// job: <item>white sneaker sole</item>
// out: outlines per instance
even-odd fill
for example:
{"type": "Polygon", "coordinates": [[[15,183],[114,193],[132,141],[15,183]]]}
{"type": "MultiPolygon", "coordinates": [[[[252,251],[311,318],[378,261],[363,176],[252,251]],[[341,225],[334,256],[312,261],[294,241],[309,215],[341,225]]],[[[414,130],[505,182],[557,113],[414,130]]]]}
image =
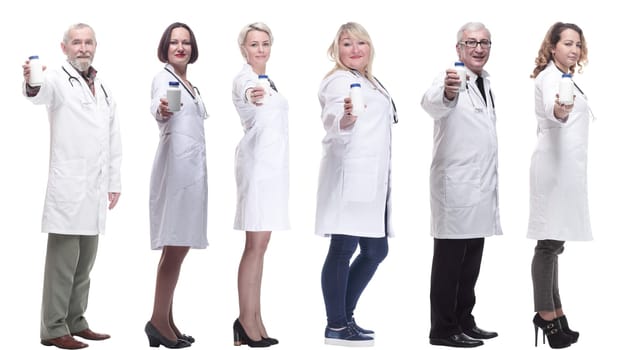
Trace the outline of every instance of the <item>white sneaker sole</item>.
{"type": "Polygon", "coordinates": [[[330,345],[334,345],[352,347],[367,347],[374,346],[374,339],[368,340],[346,340],[331,338],[325,338],[325,344],[330,345]]]}

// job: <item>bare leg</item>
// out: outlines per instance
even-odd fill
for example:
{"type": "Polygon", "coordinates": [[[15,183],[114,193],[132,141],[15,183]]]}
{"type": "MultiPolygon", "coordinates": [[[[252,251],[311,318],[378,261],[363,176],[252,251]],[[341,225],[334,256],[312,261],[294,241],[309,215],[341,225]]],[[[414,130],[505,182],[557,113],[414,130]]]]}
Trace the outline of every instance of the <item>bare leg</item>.
{"type": "Polygon", "coordinates": [[[170,340],[176,340],[177,336],[172,327],[172,304],[174,292],[179,276],[182,263],[189,250],[189,247],[165,246],[162,251],[162,255],[158,266],[153,313],[151,317],[151,322],[158,331],[166,338],[170,340]]]}
{"type": "Polygon", "coordinates": [[[541,318],[547,321],[551,321],[557,318],[558,317],[555,311],[554,310],[552,311],[540,311],[538,312],[541,318]]]}
{"type": "MultiPolygon", "coordinates": [[[[261,314],[261,303],[259,302],[257,306],[257,309],[256,320],[258,324],[259,330],[262,338],[268,338],[268,334],[264,325],[263,322],[261,314]]],[[[263,273],[264,259],[260,259],[260,273],[258,279],[258,300],[261,300],[261,291],[262,279],[263,273]]]]}
{"type": "Polygon", "coordinates": [[[240,314],[239,319],[248,336],[253,340],[258,341],[264,336],[266,337],[266,331],[262,322],[261,314],[260,299],[261,283],[263,271],[264,257],[271,235],[271,231],[255,232],[247,231],[245,247],[239,266],[238,275],[238,289],[240,314]]]}
{"type": "Polygon", "coordinates": [[[562,308],[559,308],[555,310],[555,313],[557,318],[560,317],[564,316],[564,312],[563,312],[562,308]]]}
{"type": "Polygon", "coordinates": [[[171,302],[169,313],[169,323],[172,329],[178,338],[182,334],[178,328],[176,326],[173,317],[173,301],[171,302]]]}

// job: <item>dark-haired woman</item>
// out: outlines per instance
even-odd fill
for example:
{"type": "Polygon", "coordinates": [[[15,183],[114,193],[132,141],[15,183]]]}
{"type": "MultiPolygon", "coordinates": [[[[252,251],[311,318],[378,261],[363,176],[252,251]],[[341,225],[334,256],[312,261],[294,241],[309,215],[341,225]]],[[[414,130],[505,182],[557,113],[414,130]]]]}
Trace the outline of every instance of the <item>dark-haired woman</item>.
{"type": "Polygon", "coordinates": [[[174,321],[172,309],[174,291],[179,278],[182,263],[190,248],[204,249],[207,245],[206,231],[207,217],[207,178],[204,127],[204,119],[208,116],[198,91],[187,78],[187,67],[198,59],[198,49],[195,37],[191,29],[184,23],[173,23],[163,32],[158,49],[158,59],[165,64],[165,68],[154,77],[151,90],[151,112],[159,126],[160,140],[152,170],[150,188],[150,221],[151,249],[162,251],[157,273],[154,305],[152,316],[145,329],[151,347],[162,345],[168,348],[180,348],[190,346],[195,339],[180,332],[174,321]],[[170,82],[178,82],[181,88],[181,111],[169,111],[166,93],[170,82]]]}

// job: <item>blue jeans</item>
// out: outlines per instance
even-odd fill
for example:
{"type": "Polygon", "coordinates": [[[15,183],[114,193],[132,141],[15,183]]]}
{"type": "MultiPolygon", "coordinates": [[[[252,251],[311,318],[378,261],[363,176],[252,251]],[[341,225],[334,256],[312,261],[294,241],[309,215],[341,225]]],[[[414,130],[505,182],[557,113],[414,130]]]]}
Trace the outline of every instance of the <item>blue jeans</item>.
{"type": "Polygon", "coordinates": [[[387,237],[377,238],[369,238],[335,234],[331,236],[330,247],[322,271],[321,281],[327,316],[328,327],[335,328],[345,327],[351,320],[358,301],[361,294],[373,276],[379,265],[388,254],[388,244],[387,237]],[[358,246],[360,247],[360,252],[351,265],[350,261],[358,246]]]}

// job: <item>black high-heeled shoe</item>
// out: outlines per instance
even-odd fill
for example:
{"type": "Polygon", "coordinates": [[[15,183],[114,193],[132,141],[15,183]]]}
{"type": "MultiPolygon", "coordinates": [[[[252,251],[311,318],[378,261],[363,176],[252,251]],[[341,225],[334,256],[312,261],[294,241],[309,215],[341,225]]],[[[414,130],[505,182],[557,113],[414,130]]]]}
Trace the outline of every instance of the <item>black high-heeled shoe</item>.
{"type": "Polygon", "coordinates": [[[247,335],[238,318],[234,321],[233,328],[234,345],[239,346],[245,344],[251,347],[268,347],[273,344],[263,338],[257,341],[253,340],[247,335]]]}
{"type": "Polygon", "coordinates": [[[271,345],[275,345],[279,343],[278,339],[269,337],[263,337],[262,339],[265,341],[269,342],[270,344],[271,345]]]}
{"type": "Polygon", "coordinates": [[[537,312],[533,320],[535,332],[535,345],[537,348],[538,329],[542,329],[543,333],[542,335],[542,339],[547,338],[550,348],[564,348],[570,346],[572,343],[572,337],[564,333],[562,330],[558,320],[556,319],[549,321],[544,320],[537,312]]]}
{"type": "Polygon", "coordinates": [[[579,332],[571,330],[569,327],[567,319],[565,315],[563,315],[557,319],[559,322],[563,331],[563,332],[572,337],[572,343],[576,343],[579,337],[579,332]]]}
{"type": "Polygon", "coordinates": [[[182,339],[177,339],[176,341],[165,338],[154,326],[149,320],[145,327],[145,332],[148,338],[150,347],[158,347],[162,345],[167,348],[182,348],[192,346],[189,342],[182,339]]]}

